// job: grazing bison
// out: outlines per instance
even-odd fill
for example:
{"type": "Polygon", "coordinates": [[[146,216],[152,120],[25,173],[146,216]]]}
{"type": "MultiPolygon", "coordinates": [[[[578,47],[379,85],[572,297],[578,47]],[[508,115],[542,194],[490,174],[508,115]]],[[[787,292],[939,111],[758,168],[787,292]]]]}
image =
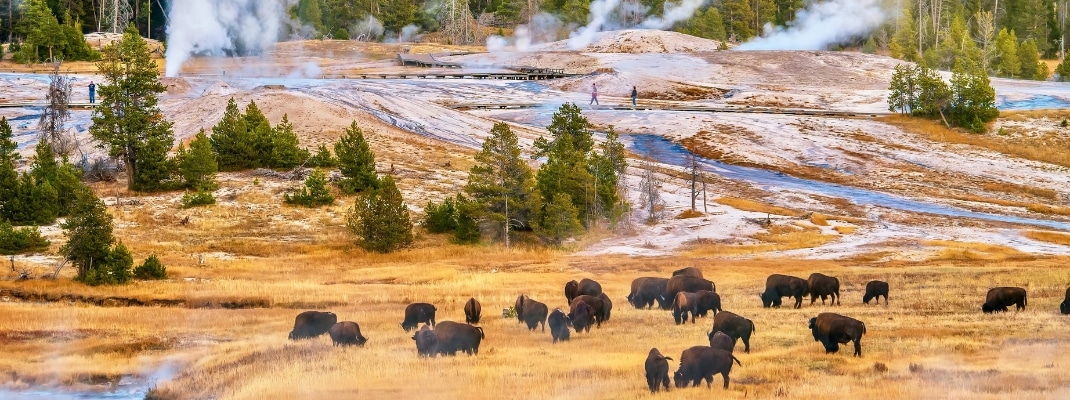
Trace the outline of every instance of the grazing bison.
{"type": "Polygon", "coordinates": [[[1060,312],[1065,315],[1070,314],[1070,287],[1068,287],[1065,295],[1064,300],[1060,305],[1060,312]]]}
{"type": "Polygon", "coordinates": [[[574,301],[571,305],[570,313],[567,316],[572,323],[573,327],[577,333],[584,332],[589,332],[590,328],[595,322],[595,313],[591,306],[584,302],[580,301],[574,301]]]}
{"type": "Polygon", "coordinates": [[[815,340],[823,343],[827,353],[836,353],[839,349],[839,344],[845,344],[852,341],[854,342],[854,356],[861,357],[862,355],[860,341],[862,337],[866,332],[865,324],[859,320],[833,313],[821,313],[817,317],[809,319],[809,327],[815,340]]]}
{"type": "Polygon", "coordinates": [[[645,362],[646,378],[648,386],[652,393],[657,392],[663,385],[666,391],[670,391],[670,382],[668,374],[669,368],[667,360],[672,360],[672,358],[663,356],[657,348],[652,348],[649,353],[645,362]]]}
{"type": "Polygon", "coordinates": [[[839,292],[840,284],[837,278],[818,273],[812,273],[807,280],[807,289],[811,297],[811,306],[816,300],[819,295],[824,306],[826,298],[831,297],[831,305],[839,305],[839,292]]]}
{"type": "Polygon", "coordinates": [[[705,317],[709,311],[713,311],[715,317],[718,312],[722,311],[720,297],[717,293],[704,290],[702,290],[695,293],[697,298],[697,305],[696,309],[698,316],[705,317]]]}
{"type": "Polygon", "coordinates": [[[570,338],[570,332],[568,327],[570,323],[569,319],[562,310],[556,309],[550,313],[548,318],[547,323],[551,329],[551,333],[553,340],[553,344],[559,341],[568,341],[570,338]]]}
{"type": "Polygon", "coordinates": [[[661,297],[663,302],[660,306],[664,309],[670,308],[677,293],[682,292],[689,292],[693,293],[704,290],[716,292],[714,283],[706,279],[685,275],[678,275],[669,279],[663,292],[661,297]]]}
{"type": "Polygon", "coordinates": [[[765,291],[760,296],[762,300],[764,309],[770,307],[779,308],[781,305],[782,297],[792,297],[796,300],[794,308],[799,309],[802,303],[802,297],[808,293],[807,281],[797,277],[777,274],[772,274],[767,278],[765,291]]]}
{"type": "Polygon", "coordinates": [[[577,282],[573,280],[565,284],[565,295],[570,304],[573,301],[575,297],[582,295],[587,295],[596,297],[602,293],[602,287],[598,282],[590,279],[585,278],[577,282]]]}
{"type": "Polygon", "coordinates": [[[713,326],[707,337],[712,340],[717,332],[723,332],[734,340],[741,339],[745,346],[744,351],[749,354],[749,340],[751,336],[756,330],[753,321],[728,311],[723,311],[715,316],[713,326]]]}
{"type": "Polygon", "coordinates": [[[676,324],[679,325],[687,322],[688,314],[690,314],[691,322],[694,323],[697,312],[697,297],[696,293],[684,292],[677,293],[672,306],[672,313],[676,324]]]}
{"type": "Polygon", "coordinates": [[[421,323],[429,323],[433,328],[436,324],[435,319],[435,314],[437,310],[432,304],[424,303],[412,303],[406,307],[404,320],[401,324],[401,327],[407,332],[415,329],[421,323]]]}
{"type": "Polygon", "coordinates": [[[998,311],[1005,312],[1009,309],[1006,308],[1011,305],[1016,305],[1016,310],[1025,310],[1027,302],[1026,290],[1019,287],[997,287],[989,290],[986,297],[986,301],[982,306],[983,313],[990,313],[998,311]]]}
{"type": "Polygon", "coordinates": [[[337,316],[331,312],[307,311],[301,313],[296,317],[293,329],[287,337],[291,340],[296,340],[316,337],[328,332],[337,322],[337,316]]]}
{"type": "Polygon", "coordinates": [[[608,296],[604,293],[600,293],[597,297],[602,300],[604,305],[603,314],[603,321],[609,321],[611,313],[613,306],[612,302],[608,296]]]}
{"type": "Polygon", "coordinates": [[[730,353],[734,351],[735,341],[734,339],[723,332],[717,331],[710,339],[710,347],[712,348],[724,350],[730,352],[730,353]]]}
{"type": "Polygon", "coordinates": [[[681,269],[677,270],[672,273],[672,276],[680,276],[680,275],[697,277],[698,278],[704,278],[702,272],[699,268],[695,267],[688,267],[681,269]]]}
{"type": "Polygon", "coordinates": [[[362,347],[368,339],[362,336],[359,325],[354,322],[348,321],[345,321],[334,324],[329,330],[329,334],[335,347],[341,345],[342,346],[355,345],[362,347]]]}
{"type": "Polygon", "coordinates": [[[600,327],[600,324],[605,321],[606,311],[606,305],[601,298],[587,295],[580,295],[573,299],[573,301],[570,305],[570,307],[574,306],[576,302],[582,302],[587,304],[591,307],[596,324],[600,327]]]}
{"type": "Polygon", "coordinates": [[[434,333],[437,338],[437,348],[438,354],[454,356],[459,351],[472,355],[478,354],[480,341],[485,338],[485,336],[482,328],[450,321],[443,321],[435,326],[434,333]]]}
{"type": "Polygon", "coordinates": [[[542,303],[531,299],[522,293],[516,300],[515,306],[518,322],[522,322],[526,324],[529,330],[535,330],[541,323],[542,331],[545,332],[545,322],[548,311],[548,307],[542,303]]]}
{"type": "Polygon", "coordinates": [[[569,303],[578,295],[578,287],[579,285],[577,281],[571,280],[565,284],[564,289],[564,293],[566,298],[569,303]]]}
{"type": "Polygon", "coordinates": [[[644,277],[633,280],[632,285],[632,292],[628,297],[629,302],[637,309],[647,308],[652,307],[656,299],[660,308],[665,301],[660,297],[664,291],[669,279],[652,277],[644,277]]]}
{"type": "Polygon", "coordinates": [[[886,306],[888,303],[888,298],[889,286],[887,282],[874,280],[867,283],[863,300],[864,304],[868,304],[871,299],[876,299],[879,306],[880,296],[884,296],[885,304],[886,306]]]}
{"type": "Polygon", "coordinates": [[[427,357],[435,357],[438,353],[438,339],[435,333],[431,328],[430,325],[425,324],[421,329],[416,332],[412,338],[415,342],[417,347],[418,356],[427,357]]]}
{"type": "Polygon", "coordinates": [[[713,375],[721,374],[724,381],[724,389],[729,388],[729,374],[734,360],[736,364],[741,365],[740,361],[729,352],[720,349],[716,349],[706,346],[694,346],[684,351],[681,356],[679,369],[674,374],[676,388],[685,388],[689,382],[694,386],[698,386],[701,380],[706,380],[708,388],[712,387],[713,375]]]}
{"type": "Polygon", "coordinates": [[[475,298],[470,298],[464,307],[464,310],[466,318],[466,323],[475,324],[479,322],[481,317],[481,305],[475,298]]]}

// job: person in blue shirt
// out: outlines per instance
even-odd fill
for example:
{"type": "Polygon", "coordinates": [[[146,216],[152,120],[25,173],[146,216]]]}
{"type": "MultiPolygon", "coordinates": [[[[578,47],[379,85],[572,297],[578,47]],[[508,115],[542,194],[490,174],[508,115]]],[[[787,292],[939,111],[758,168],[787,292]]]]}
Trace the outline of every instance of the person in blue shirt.
{"type": "Polygon", "coordinates": [[[91,104],[95,103],[95,94],[96,86],[95,84],[92,80],[88,87],[89,93],[89,101],[91,104]]]}

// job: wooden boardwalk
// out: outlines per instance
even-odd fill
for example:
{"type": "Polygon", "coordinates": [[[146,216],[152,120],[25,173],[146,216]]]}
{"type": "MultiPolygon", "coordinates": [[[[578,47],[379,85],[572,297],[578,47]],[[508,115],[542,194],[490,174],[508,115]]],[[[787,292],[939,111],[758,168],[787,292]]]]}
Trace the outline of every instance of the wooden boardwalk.
{"type": "MultiPolygon", "coordinates": [[[[889,113],[867,113],[847,111],[800,109],[785,109],[762,107],[717,107],[673,105],[640,105],[634,106],[626,104],[618,105],[599,105],[591,106],[579,105],[585,109],[595,111],[655,111],[688,112],[731,113],[750,114],[771,114],[794,115],[847,118],[874,118],[891,114],[889,113]]],[[[466,104],[453,104],[448,107],[458,110],[489,109],[527,109],[544,107],[549,105],[537,103],[468,103],[466,104]]]]}
{"type": "MultiPolygon", "coordinates": [[[[40,102],[22,102],[8,103],[0,102],[0,108],[43,108],[49,105],[48,103],[40,102]]],[[[97,104],[83,103],[69,103],[67,108],[76,109],[93,109],[97,104]]]]}

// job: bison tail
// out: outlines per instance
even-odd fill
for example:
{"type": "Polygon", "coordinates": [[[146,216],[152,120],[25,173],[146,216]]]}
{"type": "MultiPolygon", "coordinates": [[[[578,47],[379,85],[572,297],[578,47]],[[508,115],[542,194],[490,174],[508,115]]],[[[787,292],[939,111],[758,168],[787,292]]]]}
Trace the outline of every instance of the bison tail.
{"type": "Polygon", "coordinates": [[[862,333],[865,334],[867,333],[865,324],[866,323],[862,322],[862,333]]]}
{"type": "Polygon", "coordinates": [[[741,362],[735,356],[730,354],[730,355],[734,361],[735,361],[737,365],[742,366],[741,362]]]}
{"type": "Polygon", "coordinates": [[[751,326],[751,332],[752,334],[756,332],[756,328],[753,322],[754,321],[749,321],[751,326]]]}
{"type": "Polygon", "coordinates": [[[663,359],[667,360],[671,360],[670,361],[674,359],[670,357],[663,357],[663,359]]]}
{"type": "Polygon", "coordinates": [[[479,330],[481,337],[481,339],[485,339],[485,335],[482,327],[474,327],[479,330]]]}

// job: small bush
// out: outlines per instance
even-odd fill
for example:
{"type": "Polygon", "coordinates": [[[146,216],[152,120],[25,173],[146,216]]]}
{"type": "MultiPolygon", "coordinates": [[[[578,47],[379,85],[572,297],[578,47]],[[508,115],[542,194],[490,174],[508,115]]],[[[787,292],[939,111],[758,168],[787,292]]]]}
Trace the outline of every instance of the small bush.
{"type": "Polygon", "coordinates": [[[314,155],[308,159],[307,165],[316,168],[330,168],[337,167],[339,161],[332,154],[326,145],[321,144],[314,155]]]}
{"type": "Polygon", "coordinates": [[[100,262],[93,265],[87,270],[84,281],[87,285],[94,286],[105,284],[110,285],[125,284],[129,282],[132,276],[131,270],[133,266],[133,259],[131,254],[127,247],[120,242],[111,249],[106,257],[100,262]]]}
{"type": "Polygon", "coordinates": [[[326,205],[333,204],[335,199],[328,188],[325,174],[318,169],[313,171],[305,181],[303,188],[292,196],[288,194],[284,194],[284,201],[289,204],[299,205],[311,208],[326,205]]]}
{"type": "Polygon", "coordinates": [[[190,208],[200,206],[215,204],[216,201],[211,192],[195,192],[193,193],[186,193],[182,199],[182,208],[190,208]]]}
{"type": "Polygon", "coordinates": [[[31,252],[44,251],[49,247],[50,242],[42,237],[37,227],[26,227],[15,229],[7,221],[0,224],[0,254],[8,255],[31,252]]]}
{"type": "Polygon", "coordinates": [[[429,201],[425,210],[425,216],[422,224],[430,233],[441,233],[452,232],[457,228],[456,211],[456,207],[452,198],[447,198],[438,204],[429,201]]]}
{"type": "Polygon", "coordinates": [[[159,260],[156,255],[152,255],[146,259],[143,264],[136,267],[133,272],[136,279],[147,280],[166,279],[167,276],[166,269],[159,260]]]}
{"type": "Polygon", "coordinates": [[[1068,122],[1068,120],[1064,118],[1061,122],[1060,125],[1061,127],[1065,128],[1069,126],[1070,126],[1070,122],[1068,122]]]}

